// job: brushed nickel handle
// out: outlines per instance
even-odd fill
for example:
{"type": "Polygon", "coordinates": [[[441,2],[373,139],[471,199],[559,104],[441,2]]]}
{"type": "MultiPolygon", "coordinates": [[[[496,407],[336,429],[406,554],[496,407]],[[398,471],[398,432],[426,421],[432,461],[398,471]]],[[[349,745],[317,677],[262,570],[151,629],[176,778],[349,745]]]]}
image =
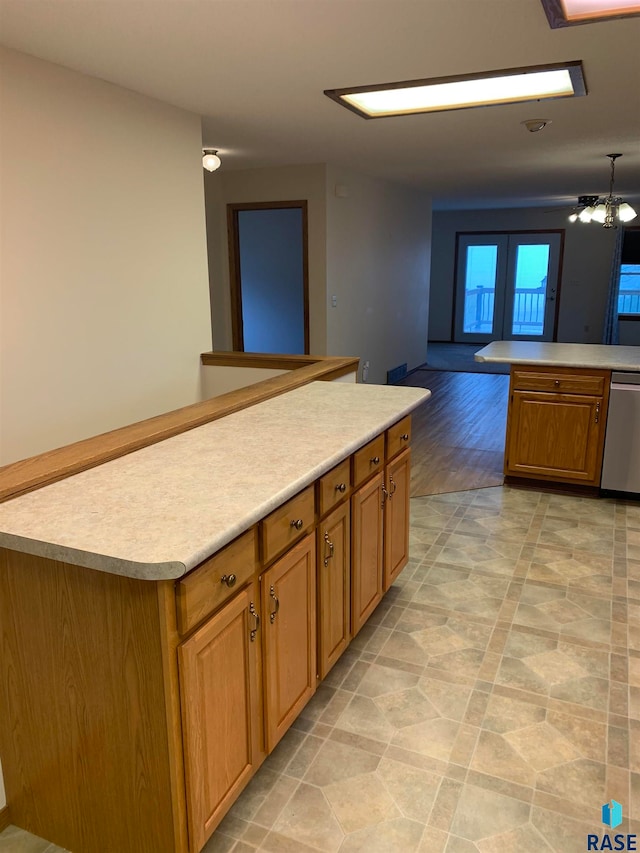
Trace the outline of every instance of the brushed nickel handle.
{"type": "Polygon", "coordinates": [[[231,589],[235,584],[237,580],[236,574],[232,574],[226,575],[226,574],[221,577],[221,583],[225,583],[231,589]]]}
{"type": "Polygon", "coordinates": [[[335,486],[336,490],[340,492],[340,493],[344,493],[346,490],[346,485],[345,483],[341,483],[335,486]]]}
{"type": "Polygon", "coordinates": [[[302,519],[299,519],[295,520],[291,520],[290,525],[297,530],[301,530],[303,526],[304,523],[302,519]]]}
{"type": "Polygon", "coordinates": [[[250,641],[254,643],[256,636],[257,632],[260,626],[260,617],[256,610],[253,602],[250,602],[249,609],[249,613],[253,616],[255,620],[255,624],[254,628],[250,632],[250,641]]]}
{"type": "Polygon", "coordinates": [[[391,500],[396,491],[397,487],[397,485],[393,479],[394,478],[390,475],[389,480],[390,478],[390,488],[388,492],[388,496],[389,500],[391,500]]]}
{"type": "Polygon", "coordinates": [[[270,612],[270,623],[273,624],[275,620],[276,616],[279,611],[280,607],[280,603],[278,598],[275,592],[274,586],[272,584],[270,587],[270,596],[273,600],[275,604],[275,609],[270,612]]]}
{"type": "Polygon", "coordinates": [[[329,550],[329,554],[325,555],[323,563],[324,563],[324,567],[328,567],[329,559],[333,558],[334,554],[334,545],[331,541],[329,535],[327,531],[325,531],[324,536],[324,541],[328,546],[329,550]]]}
{"type": "Polygon", "coordinates": [[[404,433],[399,437],[404,441],[408,441],[409,439],[409,435],[408,433],[404,433]]]}
{"type": "Polygon", "coordinates": [[[378,456],[374,456],[374,457],[370,459],[370,463],[374,465],[378,465],[380,461],[380,457],[378,456]]]}
{"type": "Polygon", "coordinates": [[[600,413],[600,408],[601,404],[599,401],[596,403],[595,412],[595,423],[597,424],[599,423],[600,413]]]}

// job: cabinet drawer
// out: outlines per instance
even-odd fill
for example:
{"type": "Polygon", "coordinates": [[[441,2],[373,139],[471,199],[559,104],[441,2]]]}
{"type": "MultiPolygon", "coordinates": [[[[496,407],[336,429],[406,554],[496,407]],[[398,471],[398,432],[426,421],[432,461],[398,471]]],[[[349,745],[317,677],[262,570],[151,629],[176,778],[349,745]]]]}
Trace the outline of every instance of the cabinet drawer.
{"type": "Polygon", "coordinates": [[[597,373],[582,374],[578,372],[565,372],[555,371],[551,372],[520,370],[513,368],[512,385],[513,390],[523,390],[592,395],[593,396],[603,396],[605,388],[605,382],[609,381],[608,371],[604,371],[597,373]]]}
{"type": "Polygon", "coordinates": [[[408,446],[411,440],[411,416],[407,416],[398,422],[390,427],[386,432],[386,457],[388,461],[403,449],[408,446]]]}
{"type": "Polygon", "coordinates": [[[354,453],[353,458],[353,482],[354,488],[358,486],[362,483],[371,475],[382,469],[384,466],[385,436],[382,434],[354,453]]]}
{"type": "Polygon", "coordinates": [[[206,618],[223,603],[237,592],[244,583],[251,579],[257,569],[257,540],[255,528],[241,536],[180,580],[176,586],[176,596],[178,628],[181,634],[185,634],[206,618]]]}
{"type": "Polygon", "coordinates": [[[314,486],[311,485],[270,514],[262,523],[262,551],[263,561],[267,563],[303,536],[315,522],[314,486]]]}
{"type": "Polygon", "coordinates": [[[351,460],[347,458],[318,480],[318,499],[319,515],[323,516],[341,501],[345,497],[349,495],[351,480],[350,476],[351,460]]]}

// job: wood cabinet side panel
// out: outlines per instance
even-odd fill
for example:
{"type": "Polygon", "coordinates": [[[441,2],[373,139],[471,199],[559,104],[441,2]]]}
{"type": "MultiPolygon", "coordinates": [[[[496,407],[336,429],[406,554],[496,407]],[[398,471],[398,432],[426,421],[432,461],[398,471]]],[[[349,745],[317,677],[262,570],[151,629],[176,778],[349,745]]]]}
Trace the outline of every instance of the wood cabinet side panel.
{"type": "Polygon", "coordinates": [[[0,752],[11,815],[15,824],[77,853],[102,853],[106,850],[132,850],[142,853],[175,853],[175,846],[162,656],[159,638],[159,608],[155,584],[90,570],[16,552],[0,551],[0,705],[5,709],[0,719],[0,752]]]}

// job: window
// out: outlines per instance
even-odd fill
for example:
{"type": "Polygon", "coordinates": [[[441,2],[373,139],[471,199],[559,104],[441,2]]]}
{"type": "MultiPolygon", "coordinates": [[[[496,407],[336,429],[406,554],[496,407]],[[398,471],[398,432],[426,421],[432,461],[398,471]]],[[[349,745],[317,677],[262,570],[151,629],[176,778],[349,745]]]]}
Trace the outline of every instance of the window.
{"type": "Polygon", "coordinates": [[[618,315],[625,315],[640,316],[640,229],[630,229],[625,231],[622,247],[622,252],[619,283],[618,310],[618,315]]]}

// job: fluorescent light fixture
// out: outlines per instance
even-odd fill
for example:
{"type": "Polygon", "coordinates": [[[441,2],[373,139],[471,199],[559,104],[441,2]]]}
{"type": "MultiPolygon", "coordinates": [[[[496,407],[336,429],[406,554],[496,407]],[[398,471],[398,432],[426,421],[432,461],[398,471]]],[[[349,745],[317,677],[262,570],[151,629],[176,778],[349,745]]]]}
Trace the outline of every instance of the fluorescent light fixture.
{"type": "Polygon", "coordinates": [[[324,90],[327,96],[365,118],[374,118],[440,111],[554,98],[560,98],[587,95],[580,61],[570,62],[453,76],[330,90],[324,90]]]}
{"type": "Polygon", "coordinates": [[[551,28],[555,28],[626,17],[636,16],[640,14],[640,2],[636,0],[541,0],[551,28]]]}

